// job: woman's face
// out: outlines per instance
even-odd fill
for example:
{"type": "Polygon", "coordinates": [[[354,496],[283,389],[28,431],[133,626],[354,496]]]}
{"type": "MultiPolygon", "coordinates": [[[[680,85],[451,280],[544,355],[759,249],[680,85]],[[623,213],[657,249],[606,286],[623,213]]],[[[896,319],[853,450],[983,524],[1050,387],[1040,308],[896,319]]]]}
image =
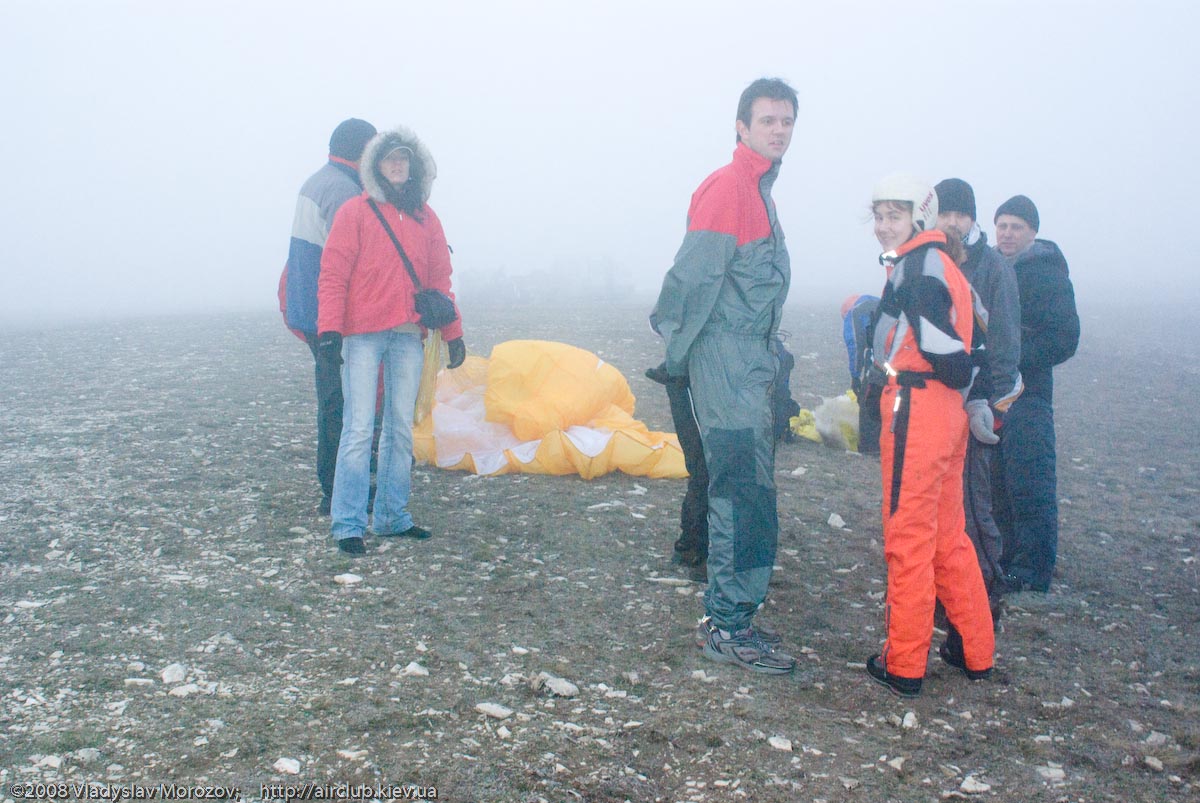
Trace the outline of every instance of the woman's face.
{"type": "Polygon", "coordinates": [[[877,239],[884,252],[895,250],[913,236],[914,230],[912,212],[903,205],[888,201],[882,201],[875,204],[873,209],[874,221],[874,232],[877,239]]]}
{"type": "Polygon", "coordinates": [[[406,148],[399,148],[386,155],[380,163],[380,171],[386,180],[393,185],[399,187],[408,181],[410,170],[410,151],[406,148]]]}

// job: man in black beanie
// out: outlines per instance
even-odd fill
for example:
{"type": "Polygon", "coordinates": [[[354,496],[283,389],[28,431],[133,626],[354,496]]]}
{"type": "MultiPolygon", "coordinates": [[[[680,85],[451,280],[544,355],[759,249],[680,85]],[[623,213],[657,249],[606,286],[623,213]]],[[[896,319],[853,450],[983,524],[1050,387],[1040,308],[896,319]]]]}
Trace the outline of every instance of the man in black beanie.
{"type": "MultiPolygon", "coordinates": [[[[1020,350],[1020,306],[1017,281],[1011,267],[991,248],[977,221],[975,196],[971,185],[959,178],[949,178],[935,185],[938,201],[938,228],[963,242],[967,257],[960,268],[979,298],[986,312],[986,340],[981,353],[986,354],[985,375],[977,379],[990,387],[987,398],[968,401],[967,406],[971,432],[964,469],[964,504],[967,532],[976,550],[994,619],[999,618],[999,601],[1004,589],[1002,564],[1003,540],[992,514],[992,462],[1004,415],[1022,391],[1022,380],[1018,365],[1020,350]]],[[[951,628],[948,648],[954,653],[957,633],[951,628]]]]}
{"type": "Polygon", "coordinates": [[[1033,201],[1019,194],[1000,205],[996,213],[997,251],[1014,270],[1019,290],[1021,313],[1021,345],[1019,366],[1026,389],[1012,405],[1004,421],[993,479],[995,517],[1004,538],[1003,566],[1006,573],[1005,581],[1009,590],[1048,592],[1057,557],[1058,525],[1056,474],[1056,446],[1053,416],[1053,368],[1073,356],[1079,342],[1080,325],[1067,263],[1056,243],[1037,238],[1041,218],[1033,201]]]}
{"type": "Polygon", "coordinates": [[[317,285],[323,248],[336,212],[347,201],[363,192],[358,172],[358,161],[367,143],[377,133],[374,125],[360,119],[350,118],[339,124],[331,135],[327,162],[304,183],[300,191],[294,218],[288,258],[280,284],[280,301],[288,327],[306,340],[314,357],[317,404],[317,475],[322,491],[319,513],[329,514],[337,455],[342,425],[343,401],[340,372],[340,358],[321,357],[317,349],[317,285]]]}

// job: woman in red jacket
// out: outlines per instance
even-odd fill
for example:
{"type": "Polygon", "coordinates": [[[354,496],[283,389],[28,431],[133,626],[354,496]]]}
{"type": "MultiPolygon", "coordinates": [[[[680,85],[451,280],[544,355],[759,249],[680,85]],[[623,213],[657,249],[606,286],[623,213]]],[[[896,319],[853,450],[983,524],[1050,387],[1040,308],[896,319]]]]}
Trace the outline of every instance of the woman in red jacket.
{"type": "MultiPolygon", "coordinates": [[[[365,553],[363,537],[367,524],[371,447],[379,367],[383,368],[384,412],[379,451],[372,529],[380,537],[429,538],[430,532],[416,525],[407,509],[411,489],[412,431],[414,408],[423,364],[422,329],[414,304],[417,290],[399,250],[403,250],[422,287],[441,291],[452,299],[450,254],[440,220],[427,203],[437,168],[428,150],[409,129],[401,128],[379,134],[368,143],[359,164],[365,193],[346,202],[337,212],[324,247],[318,283],[318,348],[343,359],[342,374],[344,413],[331,508],[332,533],[341,551],[354,555],[365,553]]],[[[451,369],[460,365],[465,357],[461,319],[457,317],[439,331],[449,347],[451,369]]]]}
{"type": "Polygon", "coordinates": [[[994,638],[988,599],[974,549],[965,531],[962,479],[968,429],[964,400],[975,373],[970,347],[974,320],[971,288],[946,250],[951,246],[937,226],[937,197],[932,187],[912,177],[894,176],[880,181],[872,195],[875,234],[884,252],[879,259],[889,274],[876,315],[871,358],[888,377],[879,406],[882,418],[880,445],[883,492],[883,529],[888,578],[885,613],[887,640],[881,653],[866,660],[869,676],[900,696],[913,697],[920,693],[932,636],[935,601],[939,598],[962,638],[961,648],[940,650],[942,658],[974,680],[987,677],[993,664],[994,638]]]}

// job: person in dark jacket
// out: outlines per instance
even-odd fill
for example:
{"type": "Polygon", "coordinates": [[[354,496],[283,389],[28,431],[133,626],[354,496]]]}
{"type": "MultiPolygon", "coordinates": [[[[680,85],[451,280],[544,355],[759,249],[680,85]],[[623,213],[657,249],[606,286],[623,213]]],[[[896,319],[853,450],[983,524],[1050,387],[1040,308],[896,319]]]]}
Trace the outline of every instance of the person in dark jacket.
{"type": "Polygon", "coordinates": [[[302,184],[294,216],[288,258],[281,281],[285,321],[290,328],[304,338],[314,358],[317,405],[317,450],[316,471],[322,494],[318,509],[322,515],[329,515],[343,413],[343,400],[339,362],[322,358],[317,346],[317,290],[322,252],[336,212],[348,200],[363,191],[358,172],[358,161],[366,144],[377,133],[373,124],[352,117],[339,124],[331,135],[327,162],[302,184]]]}
{"type": "Polygon", "coordinates": [[[711,174],[692,195],[685,238],[665,279],[652,317],[665,341],[665,366],[668,377],[688,382],[709,475],[709,528],[708,585],[698,636],[705,657],[760,673],[781,674],[792,672],[796,662],[753,625],[754,616],[765,600],[776,554],[778,534],[774,464],[772,389],[779,369],[772,347],[790,282],[790,261],[771,191],[793,133],[797,108],[796,92],[779,79],[759,79],[743,91],[735,118],[736,146],[732,162],[711,174]]]}
{"type": "Polygon", "coordinates": [[[1039,211],[1029,198],[1018,194],[1001,205],[996,212],[997,251],[1014,270],[1019,290],[1021,313],[1021,342],[1019,367],[1024,383],[1024,391],[1012,405],[1004,420],[994,483],[994,513],[1004,538],[1003,566],[1008,590],[1048,592],[1057,557],[1058,521],[1056,477],[1056,446],[1053,413],[1053,368],[1073,356],[1079,343],[1080,325],[1067,263],[1056,243],[1036,237],[1040,226],[1039,211]]]}
{"type": "MultiPolygon", "coordinates": [[[[978,556],[994,620],[999,616],[1003,582],[1001,565],[1003,540],[992,513],[992,461],[1004,415],[1022,391],[1023,385],[1018,365],[1020,354],[1020,305],[1017,281],[1012,269],[989,244],[977,221],[975,196],[971,185],[959,178],[949,178],[935,185],[939,204],[938,227],[963,243],[967,255],[959,268],[978,296],[986,312],[986,359],[990,391],[987,398],[968,402],[972,434],[968,441],[963,481],[966,529],[978,556]]],[[[958,635],[951,629],[951,639],[958,635]]]]}

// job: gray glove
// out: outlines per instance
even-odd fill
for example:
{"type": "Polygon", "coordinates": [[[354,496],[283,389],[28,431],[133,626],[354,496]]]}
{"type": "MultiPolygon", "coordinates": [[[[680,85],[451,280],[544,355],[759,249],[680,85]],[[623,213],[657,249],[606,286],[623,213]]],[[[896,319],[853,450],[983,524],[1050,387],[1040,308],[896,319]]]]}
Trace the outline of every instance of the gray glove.
{"type": "Polygon", "coordinates": [[[1000,441],[994,430],[994,416],[989,404],[986,400],[976,399],[967,402],[965,406],[968,415],[970,431],[977,440],[985,444],[993,445],[1000,441]]]}

